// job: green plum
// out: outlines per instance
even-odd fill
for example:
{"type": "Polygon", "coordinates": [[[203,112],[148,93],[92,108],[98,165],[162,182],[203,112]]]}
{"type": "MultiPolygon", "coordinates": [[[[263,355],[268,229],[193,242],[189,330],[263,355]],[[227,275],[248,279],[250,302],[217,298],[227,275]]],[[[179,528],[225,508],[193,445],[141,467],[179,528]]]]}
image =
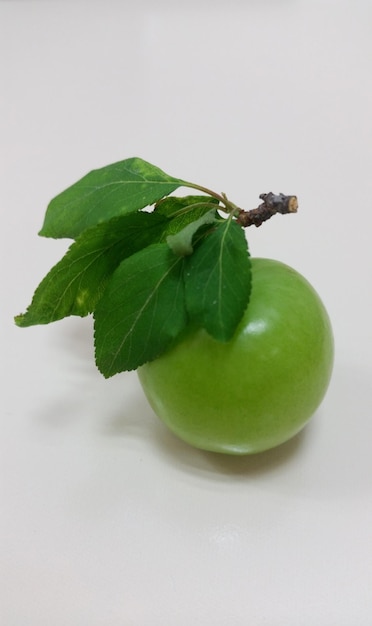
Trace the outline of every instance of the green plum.
{"type": "Polygon", "coordinates": [[[326,392],[331,376],[334,354],[333,333],[327,312],[317,293],[305,278],[289,266],[275,260],[254,258],[252,262],[252,290],[249,305],[232,339],[227,342],[216,341],[202,329],[190,328],[174,346],[156,360],[147,363],[138,369],[139,379],[149,402],[156,414],[179,438],[200,449],[231,454],[250,454],[270,449],[290,439],[302,429],[319,406],[326,392]]]}

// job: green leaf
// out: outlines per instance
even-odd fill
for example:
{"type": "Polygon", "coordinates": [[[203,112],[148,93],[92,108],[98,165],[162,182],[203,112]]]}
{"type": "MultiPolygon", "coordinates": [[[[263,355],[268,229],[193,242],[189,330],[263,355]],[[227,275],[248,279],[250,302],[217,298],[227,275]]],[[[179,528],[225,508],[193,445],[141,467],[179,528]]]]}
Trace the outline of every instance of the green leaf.
{"type": "Polygon", "coordinates": [[[249,301],[251,278],[250,261],[247,248],[247,243],[243,229],[229,218],[206,236],[191,256],[185,259],[185,282],[186,304],[189,314],[217,340],[226,341],[232,337],[249,301]]]}
{"type": "Polygon", "coordinates": [[[164,241],[168,236],[177,234],[192,222],[197,220],[214,209],[216,219],[218,216],[217,210],[218,206],[218,201],[212,197],[208,196],[197,196],[175,197],[171,196],[163,199],[155,207],[154,213],[163,215],[169,217],[169,224],[164,234],[164,241]]]}
{"type": "Polygon", "coordinates": [[[163,238],[177,255],[183,256],[191,254],[193,250],[192,240],[194,235],[201,226],[205,224],[212,223],[218,216],[217,210],[219,202],[216,198],[210,196],[195,195],[197,196],[174,197],[176,196],[167,197],[159,201],[155,206],[154,213],[170,217],[169,224],[164,232],[163,238]]]}
{"type": "Polygon", "coordinates": [[[159,213],[167,217],[178,217],[189,215],[191,209],[199,213],[198,217],[211,208],[210,204],[218,205],[219,201],[214,197],[207,195],[192,195],[181,197],[172,196],[161,199],[155,206],[155,212],[159,213]]]}
{"type": "Polygon", "coordinates": [[[46,324],[70,315],[84,316],[93,311],[104,290],[111,275],[122,260],[154,242],[159,241],[168,220],[162,216],[143,212],[139,212],[116,218],[87,230],[76,240],[59,263],[53,267],[36,290],[31,304],[26,313],[15,318],[16,324],[23,327],[37,324],[46,324]]]}
{"type": "Polygon", "coordinates": [[[196,232],[203,226],[214,223],[216,220],[216,210],[212,209],[198,218],[192,221],[175,234],[167,235],[166,241],[170,248],[176,255],[183,256],[191,255],[193,251],[193,238],[196,232]]]}
{"type": "Polygon", "coordinates": [[[118,162],[96,170],[92,171],[60,194],[50,202],[46,212],[43,226],[39,234],[48,237],[61,238],[65,237],[75,238],[85,230],[90,227],[115,217],[139,210],[156,202],[179,187],[183,185],[184,181],[172,177],[153,165],[141,159],[135,157],[118,162]]]}
{"type": "Polygon", "coordinates": [[[95,336],[96,362],[99,369],[106,378],[122,371],[135,369],[146,362],[154,359],[167,349],[170,344],[184,328],[187,322],[184,294],[184,286],[182,277],[183,259],[174,255],[165,243],[152,245],[123,261],[114,273],[104,294],[98,304],[94,313],[95,323],[95,336]]]}

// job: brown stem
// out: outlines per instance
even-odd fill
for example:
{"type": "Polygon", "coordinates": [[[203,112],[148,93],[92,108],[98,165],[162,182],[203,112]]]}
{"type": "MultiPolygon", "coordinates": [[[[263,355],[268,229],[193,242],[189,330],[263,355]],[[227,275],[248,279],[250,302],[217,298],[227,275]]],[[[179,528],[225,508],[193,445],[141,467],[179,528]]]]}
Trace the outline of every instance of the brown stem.
{"type": "Polygon", "coordinates": [[[236,220],[241,226],[246,227],[253,225],[257,227],[277,213],[285,214],[297,212],[298,206],[297,197],[285,195],[281,193],[277,194],[270,192],[266,194],[264,193],[258,197],[264,201],[257,208],[247,211],[240,209],[236,220]]]}

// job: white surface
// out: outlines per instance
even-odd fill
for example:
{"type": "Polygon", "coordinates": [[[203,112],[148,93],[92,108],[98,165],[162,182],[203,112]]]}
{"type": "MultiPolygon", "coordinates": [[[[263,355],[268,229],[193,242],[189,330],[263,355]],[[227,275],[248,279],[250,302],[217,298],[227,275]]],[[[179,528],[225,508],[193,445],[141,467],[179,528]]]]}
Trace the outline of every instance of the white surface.
{"type": "Polygon", "coordinates": [[[6,626],[180,626],[198,625],[241,626],[370,626],[372,622],[372,477],[371,328],[372,4],[368,2],[245,1],[155,2],[0,2],[1,264],[2,301],[1,306],[1,549],[0,622],[6,626]],[[278,449],[252,458],[228,458],[196,451],[176,440],[155,418],[143,397],[134,373],[105,380],[95,371],[90,320],[70,319],[50,326],[21,330],[13,327],[12,316],[25,309],[37,283],[66,248],[66,243],[37,238],[48,200],[91,169],[137,154],[170,173],[227,192],[232,200],[248,209],[257,205],[259,193],[270,190],[299,194],[299,215],[276,218],[248,234],[252,255],[279,258],[303,272],[320,293],[334,322],[336,358],[333,380],[325,401],[302,436],[278,449]]]}

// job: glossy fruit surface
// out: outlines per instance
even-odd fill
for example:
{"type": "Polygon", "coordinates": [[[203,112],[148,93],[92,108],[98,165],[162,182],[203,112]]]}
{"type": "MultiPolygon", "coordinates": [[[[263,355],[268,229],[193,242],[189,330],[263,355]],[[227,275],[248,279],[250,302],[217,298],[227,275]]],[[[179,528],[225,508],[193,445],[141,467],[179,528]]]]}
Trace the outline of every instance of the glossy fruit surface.
{"type": "Polygon", "coordinates": [[[301,430],[322,401],[331,377],[334,350],[332,331],[328,315],[318,295],[305,278],[288,266],[278,261],[258,258],[252,260],[252,292],[248,308],[232,340],[226,343],[214,340],[203,330],[191,330],[172,348],[157,360],[147,363],[138,370],[139,379],[151,406],[160,419],[180,438],[198,448],[232,454],[249,454],[272,448],[288,440],[301,430]]]}

